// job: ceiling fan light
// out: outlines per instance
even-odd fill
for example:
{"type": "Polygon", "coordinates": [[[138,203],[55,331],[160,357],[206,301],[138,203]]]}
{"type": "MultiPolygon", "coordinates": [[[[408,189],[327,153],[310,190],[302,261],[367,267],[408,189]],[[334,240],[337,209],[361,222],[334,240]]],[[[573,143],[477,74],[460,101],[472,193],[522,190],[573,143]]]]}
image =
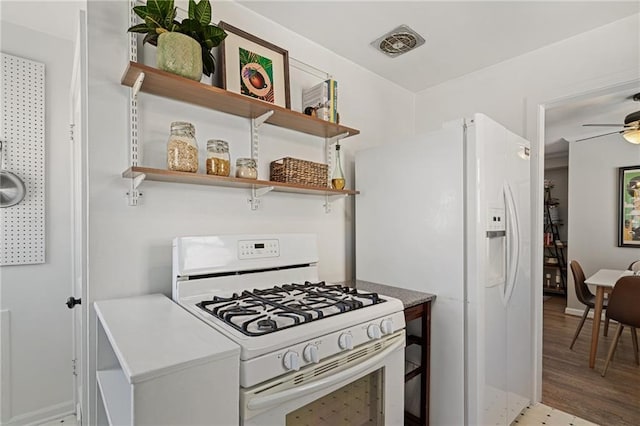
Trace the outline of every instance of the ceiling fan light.
{"type": "Polygon", "coordinates": [[[633,144],[640,144],[640,128],[636,128],[638,129],[631,129],[624,131],[623,135],[624,139],[633,144]]]}

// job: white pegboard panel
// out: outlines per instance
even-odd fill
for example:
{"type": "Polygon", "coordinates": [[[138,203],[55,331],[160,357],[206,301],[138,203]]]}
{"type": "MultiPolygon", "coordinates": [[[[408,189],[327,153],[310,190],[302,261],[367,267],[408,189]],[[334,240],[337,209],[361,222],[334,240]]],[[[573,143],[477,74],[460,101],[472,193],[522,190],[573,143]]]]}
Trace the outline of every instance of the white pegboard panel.
{"type": "Polygon", "coordinates": [[[45,69],[44,64],[1,53],[0,58],[0,73],[1,77],[0,94],[1,111],[0,130],[0,140],[4,141],[2,151],[5,169],[14,173],[24,181],[26,188],[26,195],[22,202],[14,206],[0,209],[0,265],[18,265],[44,263],[45,259],[45,69]]]}

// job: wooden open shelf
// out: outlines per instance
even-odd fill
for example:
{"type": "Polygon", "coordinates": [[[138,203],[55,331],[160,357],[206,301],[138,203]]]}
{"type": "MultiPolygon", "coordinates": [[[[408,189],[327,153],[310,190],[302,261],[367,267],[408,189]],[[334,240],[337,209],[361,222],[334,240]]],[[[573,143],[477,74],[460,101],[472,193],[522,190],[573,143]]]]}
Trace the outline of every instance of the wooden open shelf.
{"type": "Polygon", "coordinates": [[[556,288],[549,287],[543,286],[543,292],[546,293],[552,294],[565,295],[565,291],[561,288],[560,289],[556,288]]]}
{"type": "Polygon", "coordinates": [[[146,167],[134,166],[126,170],[122,173],[122,177],[127,178],[135,178],[145,174],[145,180],[167,182],[203,185],[254,189],[273,187],[272,191],[279,192],[285,192],[318,195],[346,195],[344,196],[360,194],[357,190],[338,190],[330,188],[316,187],[270,181],[218,176],[199,173],[180,172],[146,167]]]}
{"type": "Polygon", "coordinates": [[[181,77],[149,66],[134,62],[130,62],[121,80],[122,85],[132,87],[141,72],[145,75],[140,91],[151,94],[196,105],[246,118],[258,118],[269,111],[273,111],[273,115],[267,119],[266,123],[320,137],[330,138],[347,133],[346,137],[360,134],[359,130],[322,120],[291,110],[219,88],[181,77]]]}

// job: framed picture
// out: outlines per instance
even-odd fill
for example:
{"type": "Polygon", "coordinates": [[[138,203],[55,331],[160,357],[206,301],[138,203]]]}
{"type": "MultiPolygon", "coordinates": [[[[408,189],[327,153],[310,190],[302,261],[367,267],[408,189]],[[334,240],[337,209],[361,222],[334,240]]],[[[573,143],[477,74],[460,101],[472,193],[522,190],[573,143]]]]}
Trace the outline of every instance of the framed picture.
{"type": "Polygon", "coordinates": [[[640,247],[640,166],[619,167],[619,213],[618,236],[618,247],[640,247]]]}
{"type": "Polygon", "coordinates": [[[289,61],[288,51],[221,21],[217,26],[227,31],[227,36],[220,45],[221,56],[222,85],[224,89],[290,109],[289,61]]]}

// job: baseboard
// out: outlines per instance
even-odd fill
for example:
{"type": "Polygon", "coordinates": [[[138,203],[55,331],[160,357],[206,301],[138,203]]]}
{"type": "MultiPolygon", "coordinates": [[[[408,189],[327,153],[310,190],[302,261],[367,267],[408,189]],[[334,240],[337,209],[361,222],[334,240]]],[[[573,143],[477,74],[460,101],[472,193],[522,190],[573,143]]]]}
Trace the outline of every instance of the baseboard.
{"type": "MultiPolygon", "coordinates": [[[[580,309],[570,308],[566,307],[564,313],[569,315],[581,317],[584,313],[584,309],[580,309]]],[[[594,315],[594,311],[592,308],[589,312],[587,317],[593,319],[594,315]]],[[[601,315],[601,320],[604,321],[605,319],[605,312],[603,311],[601,315]]]]}
{"type": "Polygon", "coordinates": [[[75,412],[74,405],[75,405],[73,401],[68,401],[66,402],[54,405],[35,411],[17,416],[12,418],[7,422],[2,424],[2,426],[32,426],[56,420],[72,414],[75,412]]]}
{"type": "Polygon", "coordinates": [[[3,424],[11,419],[11,376],[10,345],[11,341],[10,334],[10,310],[0,310],[0,424],[3,424]]]}

